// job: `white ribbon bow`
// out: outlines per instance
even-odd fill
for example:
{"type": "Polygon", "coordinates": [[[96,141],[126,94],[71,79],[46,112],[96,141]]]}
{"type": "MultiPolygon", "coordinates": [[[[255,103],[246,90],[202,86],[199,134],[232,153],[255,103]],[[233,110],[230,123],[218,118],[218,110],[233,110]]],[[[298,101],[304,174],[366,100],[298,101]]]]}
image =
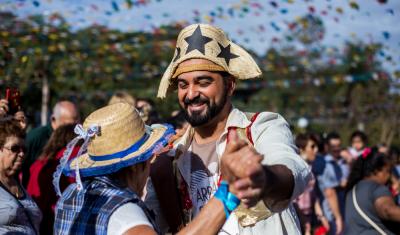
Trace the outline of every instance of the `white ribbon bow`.
{"type": "MultiPolygon", "coordinates": [[[[86,151],[91,138],[99,133],[100,129],[98,125],[94,124],[92,125],[85,131],[81,124],[77,124],[74,129],[74,131],[78,136],[76,137],[67,144],[67,147],[63,154],[63,156],[60,160],[60,162],[53,176],[53,185],[58,196],[61,196],[61,192],[60,190],[59,183],[63,170],[67,164],[70,157],[75,146],[80,139],[83,139],[84,141],[78,152],[77,157],[81,156],[82,153],[86,151]]],[[[80,176],[79,169],[79,160],[76,160],[75,171],[76,182],[78,190],[81,190],[83,186],[80,176]]]]}

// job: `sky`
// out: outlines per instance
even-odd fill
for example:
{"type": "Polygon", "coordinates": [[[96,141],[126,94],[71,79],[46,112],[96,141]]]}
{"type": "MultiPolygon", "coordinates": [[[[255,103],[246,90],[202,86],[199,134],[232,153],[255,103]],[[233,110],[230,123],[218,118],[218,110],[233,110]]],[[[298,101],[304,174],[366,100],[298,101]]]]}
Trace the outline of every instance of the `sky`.
{"type": "Polygon", "coordinates": [[[278,1],[236,0],[98,0],[0,0],[0,11],[10,11],[22,18],[34,14],[43,14],[48,16],[54,13],[60,13],[72,26],[75,30],[95,24],[104,25],[124,31],[151,31],[160,26],[174,22],[182,22],[186,24],[198,22],[212,24],[222,28],[237,43],[256,52],[262,56],[269,47],[283,45],[288,42],[284,37],[289,34],[291,23],[298,22],[299,18],[307,14],[312,13],[322,19],[325,30],[324,38],[319,43],[325,46],[342,47],[345,41],[379,42],[385,46],[380,52],[379,56],[385,68],[392,71],[400,69],[400,10],[400,0],[282,0],[278,1]]]}

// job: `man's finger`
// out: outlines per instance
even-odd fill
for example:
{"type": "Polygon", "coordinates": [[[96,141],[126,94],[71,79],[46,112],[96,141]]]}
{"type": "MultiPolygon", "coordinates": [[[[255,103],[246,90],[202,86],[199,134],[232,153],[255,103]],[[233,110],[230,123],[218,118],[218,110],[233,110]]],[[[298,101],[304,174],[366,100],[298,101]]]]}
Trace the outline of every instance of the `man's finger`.
{"type": "Polygon", "coordinates": [[[237,192],[238,191],[244,190],[246,189],[253,186],[252,181],[251,179],[247,178],[243,178],[238,180],[233,184],[233,186],[237,192]]]}
{"type": "Polygon", "coordinates": [[[248,188],[245,190],[241,190],[237,192],[237,197],[240,199],[247,199],[251,201],[254,200],[258,201],[258,200],[260,197],[261,193],[261,189],[259,188],[248,188]]]}

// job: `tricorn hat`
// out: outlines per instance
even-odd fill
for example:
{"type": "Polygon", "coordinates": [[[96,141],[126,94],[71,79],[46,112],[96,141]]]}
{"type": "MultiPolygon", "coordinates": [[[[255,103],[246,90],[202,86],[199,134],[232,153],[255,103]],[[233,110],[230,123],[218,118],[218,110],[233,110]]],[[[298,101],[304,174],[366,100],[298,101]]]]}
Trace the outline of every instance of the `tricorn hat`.
{"type": "Polygon", "coordinates": [[[157,96],[160,98],[165,98],[171,83],[174,78],[185,72],[198,71],[225,71],[237,78],[242,80],[260,77],[262,73],[260,69],[249,53],[239,46],[228,39],[224,32],[220,29],[210,25],[204,24],[194,24],[184,28],[180,33],[178,37],[174,56],[163,76],[160,83],[157,96]],[[177,68],[180,63],[190,59],[207,59],[215,64],[199,64],[182,67],[177,68]]]}

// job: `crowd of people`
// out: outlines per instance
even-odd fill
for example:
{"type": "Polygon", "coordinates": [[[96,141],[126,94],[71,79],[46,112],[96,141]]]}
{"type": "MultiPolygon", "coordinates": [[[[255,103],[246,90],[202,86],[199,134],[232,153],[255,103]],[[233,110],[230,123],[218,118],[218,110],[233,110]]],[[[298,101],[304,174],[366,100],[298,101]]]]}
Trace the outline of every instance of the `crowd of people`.
{"type": "Polygon", "coordinates": [[[340,135],[335,132],[328,133],[325,138],[318,134],[312,133],[300,134],[296,136],[295,142],[300,152],[300,156],[307,161],[314,175],[314,179],[306,190],[295,202],[303,229],[305,234],[312,234],[311,231],[316,231],[321,235],[328,231],[334,235],[336,231],[351,234],[363,233],[371,225],[360,217],[358,210],[355,206],[356,199],[359,206],[367,216],[372,218],[375,224],[378,220],[380,228],[386,228],[385,233],[390,234],[389,230],[399,233],[399,227],[393,224],[399,224],[397,217],[400,194],[400,158],[398,148],[383,148],[381,144],[369,145],[367,135],[361,131],[356,130],[351,134],[349,146],[344,145],[340,135]],[[355,201],[352,194],[355,189],[355,201]]]}
{"type": "Polygon", "coordinates": [[[158,97],[165,98],[171,89],[176,89],[181,110],[173,111],[170,117],[161,119],[152,100],[134,97],[125,91],[116,92],[105,107],[100,107],[85,118],[82,126],[78,105],[68,100],[60,100],[54,105],[49,125],[28,130],[23,109],[10,113],[7,99],[0,99],[0,234],[14,233],[23,234],[161,234],[169,233],[194,234],[400,234],[400,156],[397,150],[381,144],[369,143],[366,134],[356,130],[351,136],[349,146],[345,146],[340,135],[335,132],[325,134],[301,133],[292,136],[289,125],[281,115],[271,112],[249,113],[234,108],[231,101],[237,81],[259,77],[262,72],[248,53],[226,37],[223,31],[210,25],[196,24],[184,28],[178,36],[175,54],[160,83],[158,97]]]}

